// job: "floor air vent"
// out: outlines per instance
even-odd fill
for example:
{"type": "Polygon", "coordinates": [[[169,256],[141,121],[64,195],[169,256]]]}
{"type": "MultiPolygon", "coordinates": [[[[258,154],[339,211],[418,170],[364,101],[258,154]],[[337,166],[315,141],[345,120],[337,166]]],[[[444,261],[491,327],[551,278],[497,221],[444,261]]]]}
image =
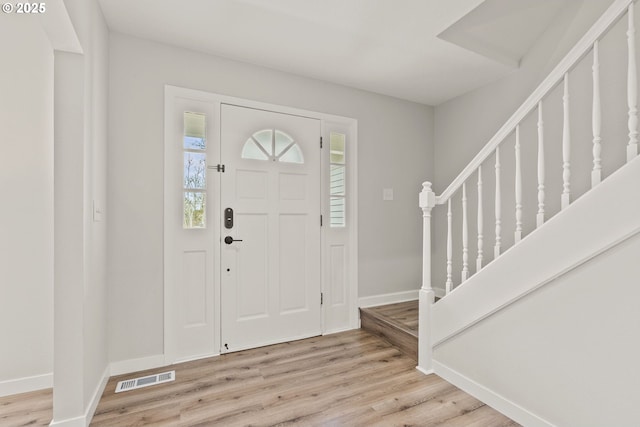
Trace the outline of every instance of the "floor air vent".
{"type": "Polygon", "coordinates": [[[124,380],[119,382],[116,387],[115,393],[123,392],[163,383],[170,382],[175,380],[175,371],[170,371],[162,373],[133,379],[124,380]]]}

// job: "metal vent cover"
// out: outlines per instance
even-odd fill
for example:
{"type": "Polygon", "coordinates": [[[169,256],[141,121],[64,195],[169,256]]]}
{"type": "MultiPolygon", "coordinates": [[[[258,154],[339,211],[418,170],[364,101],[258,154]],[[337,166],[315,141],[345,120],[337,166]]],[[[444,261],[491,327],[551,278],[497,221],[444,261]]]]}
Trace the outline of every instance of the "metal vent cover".
{"type": "Polygon", "coordinates": [[[174,381],[175,379],[175,371],[170,371],[162,373],[133,379],[129,379],[118,382],[116,387],[115,392],[116,393],[133,390],[158,384],[174,381]]]}

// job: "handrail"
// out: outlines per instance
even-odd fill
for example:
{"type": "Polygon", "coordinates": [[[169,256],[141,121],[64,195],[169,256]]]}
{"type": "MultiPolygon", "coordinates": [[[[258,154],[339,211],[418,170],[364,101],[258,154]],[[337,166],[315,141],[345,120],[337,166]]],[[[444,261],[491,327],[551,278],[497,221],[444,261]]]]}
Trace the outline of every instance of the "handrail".
{"type": "Polygon", "coordinates": [[[615,0],[605,12],[532,93],[462,171],[442,193],[436,197],[436,204],[440,205],[445,203],[495,150],[516,127],[560,81],[569,70],[589,52],[595,42],[615,24],[626,11],[628,7],[634,0],[615,0]]]}

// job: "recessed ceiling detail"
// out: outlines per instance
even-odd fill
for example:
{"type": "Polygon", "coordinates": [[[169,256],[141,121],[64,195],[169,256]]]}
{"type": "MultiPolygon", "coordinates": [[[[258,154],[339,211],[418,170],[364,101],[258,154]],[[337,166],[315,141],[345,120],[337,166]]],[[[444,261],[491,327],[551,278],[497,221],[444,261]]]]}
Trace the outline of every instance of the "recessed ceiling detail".
{"type": "Polygon", "coordinates": [[[521,59],[549,26],[560,10],[565,4],[567,0],[486,0],[437,36],[442,39],[454,43],[459,46],[512,67],[517,68],[521,59]]]}

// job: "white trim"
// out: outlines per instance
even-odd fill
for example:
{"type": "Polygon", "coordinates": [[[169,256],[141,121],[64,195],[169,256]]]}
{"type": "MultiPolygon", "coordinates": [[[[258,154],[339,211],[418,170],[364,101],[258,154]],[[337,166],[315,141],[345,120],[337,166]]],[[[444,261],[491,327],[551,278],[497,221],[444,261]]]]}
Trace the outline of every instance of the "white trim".
{"type": "Polygon", "coordinates": [[[360,324],[358,305],[358,293],[359,273],[358,266],[359,260],[358,231],[358,202],[359,198],[358,193],[358,137],[358,127],[357,120],[353,119],[353,123],[350,125],[352,134],[351,137],[353,147],[352,152],[356,154],[351,156],[348,165],[351,169],[351,173],[350,180],[347,184],[347,189],[350,193],[350,198],[349,205],[351,213],[347,213],[349,221],[355,226],[351,227],[348,243],[349,243],[349,256],[352,261],[348,274],[348,280],[350,284],[350,317],[349,326],[353,329],[359,328],[360,324]]]}
{"type": "Polygon", "coordinates": [[[323,332],[322,333],[323,337],[325,335],[338,334],[341,332],[345,332],[352,331],[355,329],[359,329],[360,327],[357,321],[356,322],[355,326],[350,325],[343,328],[341,328],[329,329],[323,332]]]}
{"type": "Polygon", "coordinates": [[[425,375],[430,375],[435,373],[433,369],[431,369],[427,370],[419,366],[416,366],[416,370],[417,370],[425,375]]]}
{"type": "Polygon", "coordinates": [[[626,11],[628,6],[633,0],[616,0],[605,12],[542,82],[498,131],[444,191],[436,200],[437,204],[444,204],[458,189],[496,149],[499,145],[532,110],[537,107],[539,101],[553,89],[568,71],[590,50],[593,45],[626,11]]]}
{"type": "MultiPolygon", "coordinates": [[[[167,174],[167,140],[169,136],[168,123],[171,123],[172,117],[179,91],[173,88],[165,86],[164,102],[163,157],[163,309],[163,359],[161,363],[164,365],[172,364],[176,357],[175,354],[177,348],[175,327],[177,316],[174,312],[174,307],[173,300],[175,302],[174,289],[171,285],[172,281],[172,275],[170,265],[167,260],[170,254],[171,240],[175,240],[169,232],[167,225],[167,189],[169,184],[167,174]]],[[[118,373],[125,373],[137,371],[138,369],[129,370],[127,368],[118,373]]],[[[112,362],[112,371],[115,375],[116,370],[112,362]]],[[[220,315],[216,313],[216,320],[220,315]]],[[[216,299],[219,294],[215,294],[216,299]]]]}
{"type": "Polygon", "coordinates": [[[220,356],[220,353],[210,353],[212,354],[207,354],[195,355],[190,357],[184,358],[180,358],[173,362],[174,364],[181,363],[189,362],[199,360],[215,357],[220,356]]]}
{"type": "Polygon", "coordinates": [[[53,387],[53,373],[49,373],[45,374],[2,381],[0,383],[0,397],[29,392],[53,387]]]}
{"type": "MultiPolygon", "coordinates": [[[[358,152],[358,145],[357,119],[262,102],[169,85],[165,85],[164,101],[165,135],[166,140],[166,124],[171,120],[173,111],[173,103],[175,98],[185,98],[214,103],[218,111],[219,105],[226,104],[287,114],[321,120],[323,127],[326,122],[343,125],[348,130],[350,138],[350,150],[353,154],[358,152]]],[[[347,273],[347,278],[349,289],[349,324],[345,326],[345,330],[357,328],[359,324],[358,301],[357,297],[358,287],[358,209],[357,155],[351,155],[347,159],[350,176],[348,184],[348,190],[350,195],[348,219],[352,225],[349,229],[348,241],[350,262],[347,273]]],[[[176,362],[176,354],[173,320],[175,315],[171,302],[172,289],[170,281],[167,277],[167,264],[165,260],[164,283],[164,351],[162,364],[168,365],[176,362]]],[[[220,310],[216,309],[216,335],[214,344],[216,349],[220,349],[220,310]]],[[[220,284],[218,279],[214,291],[214,301],[220,305],[220,284]]],[[[164,241],[166,242],[169,231],[165,224],[164,229],[164,241]]],[[[321,289],[326,293],[327,287],[324,277],[321,289]]],[[[167,258],[167,247],[165,242],[164,257],[167,258]]],[[[166,189],[166,170],[163,178],[166,189]]],[[[323,258],[321,262],[324,266],[327,261],[323,258]]],[[[414,298],[406,299],[417,299],[417,290],[414,298]]],[[[165,202],[164,211],[167,207],[165,202]]],[[[324,258],[324,247],[322,253],[324,258]]]]}
{"type": "Polygon", "coordinates": [[[51,427],[87,427],[85,416],[79,416],[77,417],[58,421],[53,419],[49,425],[51,427]]]}
{"type": "Polygon", "coordinates": [[[378,295],[358,298],[358,306],[362,308],[377,306],[396,303],[409,301],[414,300],[418,300],[419,294],[419,290],[417,289],[415,290],[398,292],[378,295]]]}
{"type": "Polygon", "coordinates": [[[53,427],[84,427],[90,425],[93,417],[102,395],[110,377],[110,366],[107,365],[103,373],[102,378],[98,383],[87,406],[83,415],[81,416],[63,420],[52,420],[49,425],[53,427]]]}
{"type": "Polygon", "coordinates": [[[90,425],[95,412],[110,377],[110,365],[107,365],[103,373],[101,381],[98,383],[85,412],[85,425],[90,425]]]}
{"type": "Polygon", "coordinates": [[[358,120],[344,116],[340,116],[308,110],[292,107],[268,103],[230,96],[224,95],[199,90],[169,85],[165,85],[165,94],[169,94],[173,97],[183,97],[201,100],[206,100],[218,102],[222,104],[226,104],[269,111],[275,111],[286,114],[299,116],[348,124],[358,120]]]}
{"type": "Polygon", "coordinates": [[[120,375],[150,369],[158,368],[166,365],[164,355],[154,355],[145,357],[114,362],[110,363],[110,371],[112,376],[120,375]]]}
{"type": "Polygon", "coordinates": [[[434,359],[433,364],[435,374],[461,389],[496,410],[520,424],[529,427],[553,427],[553,424],[534,414],[494,391],[482,385],[458,372],[439,362],[434,359]]]}
{"type": "MultiPolygon", "coordinates": [[[[226,354],[246,350],[263,347],[274,345],[282,343],[282,341],[278,339],[271,339],[269,340],[264,340],[256,343],[249,346],[240,346],[226,353],[220,353],[222,354],[226,354]]],[[[291,337],[287,338],[287,342],[291,342],[306,339],[313,338],[317,336],[321,336],[322,334],[321,332],[316,334],[304,334],[291,337]]]]}

